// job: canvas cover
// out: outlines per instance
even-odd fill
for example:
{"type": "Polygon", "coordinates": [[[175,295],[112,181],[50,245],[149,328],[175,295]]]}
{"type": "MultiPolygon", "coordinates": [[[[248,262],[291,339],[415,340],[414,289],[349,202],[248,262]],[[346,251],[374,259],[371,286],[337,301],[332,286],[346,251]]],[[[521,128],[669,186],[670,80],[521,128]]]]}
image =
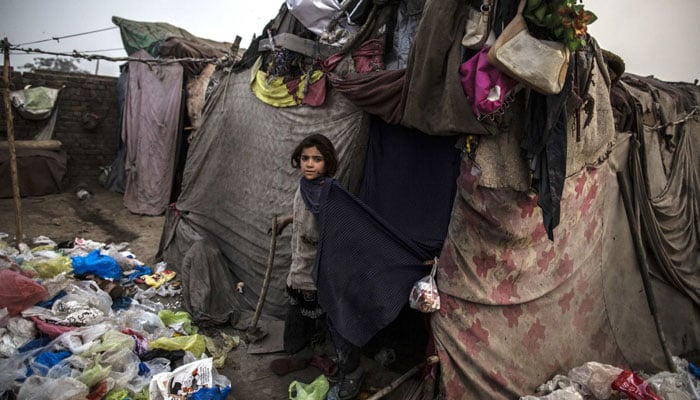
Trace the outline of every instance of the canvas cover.
{"type": "MultiPolygon", "coordinates": [[[[570,127],[566,178],[561,205],[561,224],[556,228],[554,242],[547,239],[534,193],[512,189],[514,185],[488,186],[481,180],[488,172],[467,158],[463,161],[453,213],[437,276],[442,307],[431,320],[441,365],[441,380],[447,399],[510,399],[532,393],[538,385],[565,371],[591,360],[648,371],[668,370],[647,301],[616,173],[629,170],[630,133],[615,133],[613,115],[605,84],[600,81],[590,87],[597,89],[594,122],[583,130],[580,142],[573,140],[574,126],[570,127]]],[[[664,169],[650,161],[645,170],[650,182],[664,182],[649,196],[655,209],[664,211],[659,220],[666,228],[666,238],[674,243],[676,249],[672,272],[662,273],[661,264],[650,257],[653,291],[671,355],[685,354],[700,349],[700,309],[694,299],[698,292],[698,249],[687,241],[697,237],[698,195],[679,196],[674,176],[696,177],[700,165],[696,156],[690,160],[686,154],[697,154],[698,121],[688,121],[675,132],[664,132],[667,139],[675,144],[673,161],[664,169]],[[677,289],[665,276],[680,276],[677,289]],[[685,228],[684,234],[669,227],[685,228]]],[[[688,111],[682,103],[666,102],[665,121],[677,120],[688,111]]],[[[662,153],[671,151],[671,146],[646,146],[642,157],[646,160],[660,159],[662,153]]],[[[642,132],[647,141],[661,139],[651,122],[642,132]]],[[[634,93],[651,106],[642,115],[653,110],[650,90],[634,93]]],[[[686,188],[698,188],[693,179],[685,179],[686,188]]]]}
{"type": "MultiPolygon", "coordinates": [[[[180,132],[183,68],[178,64],[167,64],[149,65],[142,62],[130,61],[125,104],[122,119],[122,140],[126,145],[126,153],[124,167],[126,178],[124,204],[132,213],[148,215],[161,215],[170,201],[175,163],[176,140],[180,132]]],[[[134,56],[146,59],[151,58],[145,51],[141,50],[134,56]]]]}
{"type": "MultiPolygon", "coordinates": [[[[336,178],[345,186],[357,192],[364,162],[369,124],[368,116],[336,92],[329,92],[322,107],[304,107],[276,108],[259,101],[250,90],[251,70],[226,74],[205,106],[203,123],[190,144],[181,193],[173,209],[168,211],[160,248],[164,259],[174,267],[181,265],[183,259],[195,257],[194,252],[218,251],[222,257],[197,256],[204,261],[195,268],[208,274],[222,272],[230,279],[219,280],[209,288],[197,278],[202,272],[191,271],[183,284],[185,290],[200,290],[209,293],[210,301],[190,304],[195,320],[214,323],[207,308],[218,302],[214,307],[254,311],[261,289],[269,253],[270,238],[268,234],[272,218],[291,215],[293,198],[301,175],[291,167],[290,158],[294,147],[307,135],[318,133],[326,135],[335,145],[340,162],[336,178]],[[234,293],[237,304],[230,304],[219,292],[234,293]],[[214,248],[193,245],[198,240],[208,240],[214,248]],[[242,294],[234,290],[239,281],[245,284],[242,294]]],[[[291,259],[290,237],[291,229],[287,229],[278,237],[270,283],[263,310],[264,315],[280,318],[286,313],[285,283],[291,259]]]]}

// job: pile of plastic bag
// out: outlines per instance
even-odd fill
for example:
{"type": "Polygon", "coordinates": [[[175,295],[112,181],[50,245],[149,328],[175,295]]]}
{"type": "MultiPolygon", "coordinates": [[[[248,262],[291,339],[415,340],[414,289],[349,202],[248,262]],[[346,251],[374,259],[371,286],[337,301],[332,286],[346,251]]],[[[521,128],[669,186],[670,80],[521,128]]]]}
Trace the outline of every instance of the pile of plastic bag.
{"type": "Polygon", "coordinates": [[[161,263],[154,268],[147,267],[125,248],[127,244],[109,245],[78,238],[68,243],[57,244],[46,237],[35,238],[33,248],[20,243],[19,251],[3,241],[6,235],[0,234],[0,397],[23,399],[190,399],[226,399],[231,387],[229,379],[217,373],[216,368],[223,367],[228,353],[238,345],[238,338],[221,333],[217,339],[201,335],[187,312],[168,309],[153,296],[171,296],[180,292],[174,273],[161,263]]]}
{"type": "Polygon", "coordinates": [[[570,370],[567,375],[558,375],[536,389],[542,396],[524,396],[519,400],[574,400],[593,399],[602,400],[622,398],[637,400],[693,400],[700,399],[700,369],[684,359],[677,357],[673,357],[677,373],[665,371],[652,375],[625,370],[609,365],[596,362],[590,362],[570,370]]]}

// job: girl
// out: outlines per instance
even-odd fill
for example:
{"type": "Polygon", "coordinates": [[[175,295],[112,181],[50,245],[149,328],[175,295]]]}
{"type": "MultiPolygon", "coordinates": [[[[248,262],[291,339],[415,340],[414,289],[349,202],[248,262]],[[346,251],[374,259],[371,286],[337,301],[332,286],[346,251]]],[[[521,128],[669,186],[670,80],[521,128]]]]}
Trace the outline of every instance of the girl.
{"type": "Polygon", "coordinates": [[[319,198],[322,186],[336,173],[338,164],[336,152],[330,140],[323,135],[315,134],[305,138],[296,146],[291,156],[291,164],[293,168],[300,169],[303,175],[295,195],[293,205],[293,217],[282,221],[280,230],[293,220],[291,241],[292,253],[292,261],[287,280],[287,292],[289,300],[288,314],[285,322],[284,347],[286,352],[294,354],[307,347],[324,323],[318,319],[323,315],[323,311],[318,304],[316,296],[316,287],[312,274],[316,253],[316,247],[318,239],[317,220],[316,216],[320,210],[319,198]]]}
{"type": "MultiPolygon", "coordinates": [[[[287,292],[289,300],[288,314],[285,321],[284,348],[288,353],[296,353],[307,347],[319,334],[325,336],[325,321],[321,317],[324,313],[317,300],[317,289],[312,274],[316,257],[318,237],[317,215],[320,211],[320,197],[322,186],[332,184],[332,176],[337,172],[338,162],[336,152],[330,140],[322,135],[317,134],[306,137],[294,150],[291,157],[292,168],[300,169],[303,175],[293,201],[293,216],[282,221],[279,230],[283,229],[289,222],[293,222],[291,243],[292,249],[292,261],[287,280],[287,292]]],[[[336,368],[324,366],[324,371],[333,385],[327,399],[347,400],[357,396],[363,377],[363,371],[359,364],[360,349],[348,342],[329,323],[328,327],[335,349],[337,364],[336,368]]],[[[296,358],[297,362],[286,362],[286,371],[303,368],[309,363],[302,358],[296,358]]]]}

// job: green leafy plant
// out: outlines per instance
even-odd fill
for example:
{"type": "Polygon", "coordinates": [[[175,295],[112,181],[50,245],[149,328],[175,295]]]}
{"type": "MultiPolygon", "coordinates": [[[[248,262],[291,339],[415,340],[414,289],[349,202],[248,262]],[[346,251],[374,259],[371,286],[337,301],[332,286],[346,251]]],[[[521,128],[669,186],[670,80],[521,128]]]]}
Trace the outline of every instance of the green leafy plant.
{"type": "Polygon", "coordinates": [[[525,18],[534,25],[548,29],[553,39],[564,43],[571,51],[575,51],[584,48],[586,44],[587,26],[597,20],[597,16],[593,12],[584,9],[584,4],[578,4],[578,0],[528,0],[524,13],[525,18]]]}

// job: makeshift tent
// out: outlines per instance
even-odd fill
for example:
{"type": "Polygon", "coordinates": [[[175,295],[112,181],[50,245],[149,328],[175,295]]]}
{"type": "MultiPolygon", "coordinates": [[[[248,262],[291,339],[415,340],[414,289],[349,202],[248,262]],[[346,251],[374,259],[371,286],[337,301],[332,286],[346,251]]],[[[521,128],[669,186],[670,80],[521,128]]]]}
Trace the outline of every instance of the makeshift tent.
{"type": "Polygon", "coordinates": [[[133,21],[114,16],[112,20],[120,29],[125,48],[130,57],[155,60],[148,64],[132,60],[123,67],[117,89],[122,113],[121,129],[122,135],[117,156],[104,179],[104,185],[111,190],[126,192],[125,203],[132,212],[153,215],[162,214],[165,206],[171,201],[171,187],[175,198],[179,186],[179,176],[184,165],[187,143],[186,136],[198,128],[206,90],[214,68],[214,62],[226,58],[231,50],[231,44],[196,37],[185,30],[166,23],[133,21]],[[146,82],[156,91],[149,94],[127,89],[128,85],[140,85],[146,82]],[[142,156],[139,174],[127,176],[125,169],[132,168],[137,153],[142,156]],[[178,63],[159,64],[155,59],[174,59],[189,60],[178,63]],[[156,110],[151,114],[141,114],[148,117],[133,119],[146,107],[156,110]],[[155,159],[145,149],[162,148],[155,159]],[[141,149],[129,149],[135,142],[141,142],[141,149]],[[138,183],[127,184],[128,179],[137,179],[138,183]],[[126,157],[130,157],[131,166],[127,164],[126,157]],[[133,113],[128,116],[123,110],[133,113]]]}
{"type": "MultiPolygon", "coordinates": [[[[455,177],[451,207],[436,273],[443,308],[431,316],[432,333],[440,363],[440,391],[448,399],[497,398],[509,399],[528,394],[548,378],[591,360],[650,371],[667,368],[647,302],[617,175],[630,177],[638,191],[636,206],[650,235],[645,238],[657,307],[671,354],[689,354],[700,349],[700,308],[697,302],[699,203],[697,194],[699,126],[695,117],[700,93],[695,85],[670,86],[650,78],[635,89],[630,76],[611,78],[605,56],[591,37],[585,49],[571,57],[579,73],[570,77],[566,91],[560,98],[562,127],[548,143],[546,133],[533,131],[533,106],[548,100],[529,90],[519,90],[503,114],[480,120],[473,115],[459,83],[460,45],[469,5],[463,2],[427,0],[417,28],[406,29],[412,18],[399,19],[398,5],[373,6],[362,26],[336,49],[338,54],[304,70],[288,60],[299,60],[298,53],[281,45],[272,51],[256,41],[232,71],[223,70],[221,81],[205,108],[202,126],[190,147],[181,194],[168,213],[160,246],[164,260],[187,273],[183,290],[191,294],[185,306],[200,321],[213,324],[235,321],[255,307],[262,284],[267,253],[269,222],[273,216],[291,214],[292,195],[299,179],[288,163],[292,148],[306,134],[325,133],[341,152],[340,184],[354,194],[362,181],[362,199],[342,195],[356,209],[333,202],[328,211],[348,223],[347,230],[337,224],[323,237],[317,270],[320,280],[331,268],[324,257],[330,244],[333,257],[346,257],[354,251],[377,251],[388,240],[397,263],[412,268],[429,255],[416,250],[420,230],[407,223],[412,216],[392,215],[391,202],[399,209],[426,192],[410,178],[401,178],[405,189],[365,185],[379,175],[395,173],[390,165],[368,167],[379,141],[372,141],[368,113],[390,126],[409,128],[426,137],[451,137],[462,153],[458,172],[447,162],[442,173],[455,177]],[[539,144],[556,146],[562,167],[554,172],[561,177],[560,223],[547,233],[537,195],[532,188],[530,160],[521,156],[522,143],[539,144]],[[274,107],[252,91],[270,88],[281,77],[275,93],[301,103],[299,84],[284,86],[285,82],[308,78],[314,68],[323,74],[325,99],[318,105],[274,107]],[[620,87],[641,100],[631,117],[640,129],[616,129],[610,90],[620,87]],[[387,25],[396,28],[388,34],[413,33],[409,56],[395,54],[403,47],[385,37],[387,25]],[[374,49],[408,63],[388,71],[374,49]],[[653,161],[628,164],[630,154],[653,161]],[[347,216],[352,212],[368,221],[358,228],[358,220],[347,216]],[[243,294],[233,291],[237,282],[245,283],[243,294]],[[362,229],[377,228],[362,239],[362,229]],[[663,102],[663,113],[655,104],[663,102]]],[[[396,265],[374,272],[348,262],[345,276],[331,275],[360,288],[371,279],[396,279],[385,294],[374,290],[364,298],[330,279],[330,289],[342,309],[329,309],[332,318],[342,318],[360,302],[364,311],[370,298],[379,303],[406,290],[404,279],[414,279],[418,274],[408,273],[377,277],[396,265]]],[[[280,317],[284,311],[284,285],[290,258],[288,232],[278,238],[271,284],[263,311],[267,316],[280,317]]],[[[296,44],[309,40],[308,31],[279,31],[287,15],[284,7],[263,31],[275,35],[269,41],[295,36],[296,44]]],[[[335,326],[356,344],[363,344],[368,336],[354,316],[335,326]]],[[[366,318],[370,336],[388,322],[374,319],[380,313],[389,319],[397,314],[393,302],[391,311],[382,310],[366,318]]],[[[417,156],[402,144],[383,149],[397,158],[417,156]]],[[[407,207],[424,226],[425,207],[407,207]]],[[[436,220],[443,217],[444,208],[435,206],[436,220]]],[[[497,16],[507,23],[508,6],[497,16]]],[[[552,154],[536,153],[541,162],[552,154]]]]}

